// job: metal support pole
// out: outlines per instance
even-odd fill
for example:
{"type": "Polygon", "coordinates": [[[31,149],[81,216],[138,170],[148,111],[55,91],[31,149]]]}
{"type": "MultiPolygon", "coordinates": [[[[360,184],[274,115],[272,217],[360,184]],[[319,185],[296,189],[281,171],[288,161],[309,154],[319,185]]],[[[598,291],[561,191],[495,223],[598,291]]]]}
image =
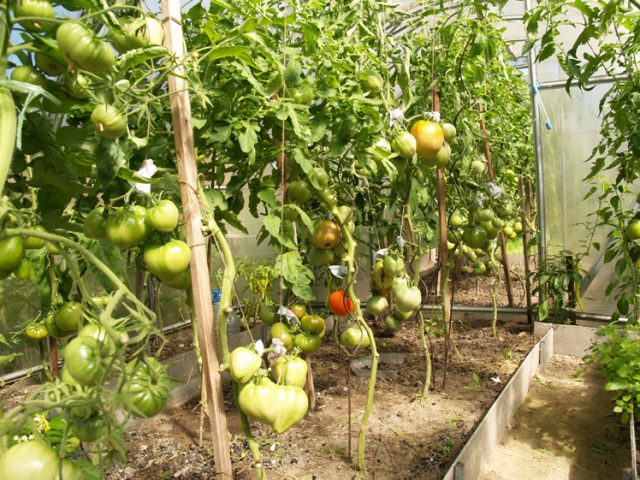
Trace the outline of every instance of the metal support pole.
{"type": "MultiPolygon", "coordinates": [[[[545,209],[544,180],[542,141],[541,128],[536,99],[536,93],[534,93],[534,88],[537,84],[537,70],[534,49],[531,49],[528,53],[530,85],[531,87],[531,95],[533,126],[533,132],[534,150],[536,170],[536,180],[537,212],[538,227],[540,238],[538,243],[539,253],[539,262],[545,261],[546,257],[546,232],[545,209]]],[[[524,8],[526,13],[532,9],[532,0],[524,0],[524,8]]],[[[539,292],[539,301],[540,305],[544,301],[542,292],[539,292]]]]}

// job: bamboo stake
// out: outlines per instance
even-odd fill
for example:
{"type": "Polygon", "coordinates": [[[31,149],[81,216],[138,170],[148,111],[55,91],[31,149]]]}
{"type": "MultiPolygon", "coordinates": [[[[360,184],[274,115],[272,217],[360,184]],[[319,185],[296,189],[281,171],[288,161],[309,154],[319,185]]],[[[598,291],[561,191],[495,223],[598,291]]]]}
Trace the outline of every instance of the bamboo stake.
{"type": "Polygon", "coordinates": [[[518,181],[519,185],[519,191],[522,203],[522,217],[521,221],[523,229],[522,235],[523,243],[523,254],[525,278],[525,292],[527,312],[527,320],[529,324],[533,323],[532,301],[531,292],[530,271],[529,248],[529,222],[531,207],[531,199],[529,183],[527,179],[525,186],[525,181],[521,176],[518,181]]]}
{"type": "MultiPolygon", "coordinates": [[[[513,296],[512,282],[508,257],[506,239],[502,230],[499,234],[499,238],[505,281],[505,286],[508,300],[508,304],[511,308],[514,305],[513,296]]],[[[487,162],[487,167],[490,179],[494,182],[496,178],[495,171],[493,167],[492,159],[487,135],[486,124],[483,113],[482,105],[478,103],[475,108],[480,112],[480,126],[482,134],[484,151],[484,155],[487,162]]]]}
{"type": "MultiPolygon", "coordinates": [[[[202,230],[202,221],[198,195],[198,185],[191,112],[187,82],[184,77],[184,67],[179,64],[168,80],[177,156],[177,163],[187,240],[192,252],[190,265],[191,269],[193,301],[198,330],[200,349],[203,360],[203,370],[207,393],[207,397],[216,471],[216,478],[233,479],[229,441],[216,346],[213,311],[210,295],[210,276],[207,261],[207,247],[202,230]]],[[[181,20],[181,3],[177,0],[162,0],[162,9],[164,17],[165,45],[178,61],[184,58],[185,51],[181,20]]]]}

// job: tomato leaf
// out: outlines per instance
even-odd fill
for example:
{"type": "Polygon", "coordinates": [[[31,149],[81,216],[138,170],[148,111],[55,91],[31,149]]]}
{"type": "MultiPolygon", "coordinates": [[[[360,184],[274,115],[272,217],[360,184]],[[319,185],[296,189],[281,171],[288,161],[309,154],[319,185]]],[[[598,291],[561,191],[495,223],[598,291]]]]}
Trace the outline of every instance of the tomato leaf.
{"type": "Polygon", "coordinates": [[[274,268],[276,275],[284,279],[290,287],[294,295],[304,300],[314,300],[315,298],[311,289],[311,284],[314,278],[313,272],[302,263],[302,259],[298,251],[291,251],[277,256],[274,268]]]}
{"type": "MultiPolygon", "coordinates": [[[[83,240],[81,238],[81,243],[112,270],[113,273],[122,278],[125,274],[122,267],[122,255],[119,249],[109,241],[83,240]]],[[[89,273],[96,278],[100,285],[108,291],[111,291],[114,287],[110,279],[90,261],[87,267],[89,273]]]]}
{"type": "Polygon", "coordinates": [[[127,152],[123,149],[121,143],[106,139],[102,139],[98,145],[96,152],[96,164],[98,179],[103,186],[108,186],[116,177],[121,168],[128,166],[127,158],[128,158],[127,152]]]}

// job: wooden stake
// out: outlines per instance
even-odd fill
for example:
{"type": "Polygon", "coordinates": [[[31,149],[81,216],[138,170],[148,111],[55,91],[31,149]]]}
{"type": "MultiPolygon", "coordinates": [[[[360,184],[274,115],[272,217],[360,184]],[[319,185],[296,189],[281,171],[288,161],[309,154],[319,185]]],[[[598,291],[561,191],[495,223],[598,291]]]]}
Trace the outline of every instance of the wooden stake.
{"type": "MultiPolygon", "coordinates": [[[[211,300],[209,266],[207,262],[207,244],[202,233],[202,217],[198,197],[198,184],[191,111],[188,92],[188,84],[184,77],[184,67],[180,63],[168,80],[172,116],[177,157],[177,163],[187,240],[192,252],[190,265],[191,269],[193,302],[197,324],[204,379],[206,385],[207,397],[217,479],[233,479],[228,433],[216,346],[213,311],[211,300]]],[[[181,2],[177,0],[162,0],[162,9],[164,17],[165,45],[178,61],[184,58],[184,41],[181,22],[181,2]]]]}
{"type": "Polygon", "coordinates": [[[527,312],[527,320],[529,324],[533,323],[532,301],[531,294],[530,269],[529,254],[529,234],[528,221],[530,217],[531,206],[531,202],[529,182],[524,180],[521,176],[518,181],[519,185],[519,189],[522,205],[522,216],[521,221],[523,229],[523,254],[525,278],[525,292],[527,312]]]}
{"type": "Polygon", "coordinates": [[[310,353],[305,353],[304,358],[307,364],[307,381],[305,387],[307,393],[309,398],[309,407],[311,412],[315,411],[316,403],[314,381],[312,369],[312,362],[310,353]]]}
{"type": "Polygon", "coordinates": [[[51,374],[54,379],[59,377],[58,360],[58,356],[57,339],[53,337],[49,336],[48,338],[49,342],[49,346],[50,368],[51,374]]]}
{"type": "MultiPolygon", "coordinates": [[[[499,239],[501,252],[503,263],[503,268],[505,279],[505,285],[509,306],[513,307],[514,303],[513,298],[512,282],[508,257],[506,239],[502,230],[499,234],[499,239]]],[[[491,154],[487,135],[485,119],[484,118],[482,104],[476,104],[476,109],[481,113],[480,122],[480,126],[482,134],[484,150],[484,154],[487,162],[487,167],[490,178],[494,183],[496,178],[495,171],[493,167],[491,154]]]]}

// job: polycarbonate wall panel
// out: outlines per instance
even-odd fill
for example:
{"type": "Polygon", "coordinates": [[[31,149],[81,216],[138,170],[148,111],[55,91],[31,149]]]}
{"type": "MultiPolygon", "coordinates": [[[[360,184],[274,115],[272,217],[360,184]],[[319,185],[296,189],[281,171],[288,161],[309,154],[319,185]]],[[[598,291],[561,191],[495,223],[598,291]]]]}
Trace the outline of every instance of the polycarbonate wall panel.
{"type": "MultiPolygon", "coordinates": [[[[541,127],[542,131],[540,140],[542,145],[546,231],[545,236],[548,257],[556,255],[563,250],[579,253],[584,253],[591,234],[589,225],[593,225],[595,219],[592,214],[598,207],[597,198],[583,199],[593,184],[584,180],[590,169],[589,158],[594,147],[598,144],[601,119],[599,115],[599,102],[611,85],[600,85],[589,91],[571,90],[571,96],[562,88],[542,89],[541,96],[553,126],[552,130],[546,130],[543,117],[541,127]]],[[[588,313],[611,314],[613,307],[612,302],[603,295],[606,285],[612,280],[610,268],[600,268],[598,261],[601,254],[593,249],[582,261],[582,268],[587,271],[597,264],[598,272],[583,298],[584,311],[588,313]]],[[[608,234],[604,229],[597,229],[593,241],[604,243],[608,234]]]]}

